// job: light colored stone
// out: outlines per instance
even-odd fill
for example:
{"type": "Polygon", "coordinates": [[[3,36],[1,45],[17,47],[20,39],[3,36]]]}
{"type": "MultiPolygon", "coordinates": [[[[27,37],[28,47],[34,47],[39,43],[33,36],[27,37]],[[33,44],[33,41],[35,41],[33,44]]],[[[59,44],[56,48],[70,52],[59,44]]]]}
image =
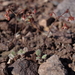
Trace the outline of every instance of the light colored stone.
{"type": "Polygon", "coordinates": [[[75,48],[75,43],[73,45],[75,48]]]}
{"type": "Polygon", "coordinates": [[[47,23],[45,19],[43,19],[39,21],[39,25],[42,26],[46,27],[47,23]]]}
{"type": "Polygon", "coordinates": [[[60,61],[58,56],[56,55],[51,56],[50,58],[46,60],[47,61],[40,65],[40,66],[38,70],[39,75],[61,75],[59,74],[63,75],[67,75],[67,72],[64,67],[60,61]]]}
{"type": "Polygon", "coordinates": [[[44,2],[48,2],[48,0],[43,0],[44,2]]]}
{"type": "Polygon", "coordinates": [[[12,3],[14,1],[5,1],[1,4],[4,6],[6,6],[12,3]]]}
{"type": "Polygon", "coordinates": [[[48,2],[48,0],[40,0],[42,1],[38,0],[37,1],[37,3],[40,5],[42,5],[46,2],[48,2]]]}
{"type": "Polygon", "coordinates": [[[73,61],[75,61],[75,54],[73,54],[72,59],[73,57],[73,61]]]}
{"type": "MultiPolygon", "coordinates": [[[[57,16],[59,16],[64,13],[68,8],[70,12],[73,17],[75,17],[75,0],[63,0],[57,7],[54,11],[55,12],[57,16]]],[[[69,17],[70,15],[66,13],[64,16],[65,17],[69,17]]],[[[75,23],[75,19],[74,21],[70,21],[71,23],[75,23]]],[[[67,18],[60,18],[63,19],[67,20],[67,18]]]]}

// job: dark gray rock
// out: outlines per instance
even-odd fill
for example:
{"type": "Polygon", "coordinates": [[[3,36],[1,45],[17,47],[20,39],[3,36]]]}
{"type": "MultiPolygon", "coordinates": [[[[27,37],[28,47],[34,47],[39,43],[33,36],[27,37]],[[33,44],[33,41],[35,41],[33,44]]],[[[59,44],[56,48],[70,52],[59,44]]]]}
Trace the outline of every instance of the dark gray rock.
{"type": "Polygon", "coordinates": [[[39,66],[35,63],[34,62],[23,59],[18,59],[17,61],[12,64],[12,65],[8,67],[9,69],[8,70],[12,68],[12,72],[10,72],[14,75],[38,75],[37,71],[38,67],[39,66]]]}

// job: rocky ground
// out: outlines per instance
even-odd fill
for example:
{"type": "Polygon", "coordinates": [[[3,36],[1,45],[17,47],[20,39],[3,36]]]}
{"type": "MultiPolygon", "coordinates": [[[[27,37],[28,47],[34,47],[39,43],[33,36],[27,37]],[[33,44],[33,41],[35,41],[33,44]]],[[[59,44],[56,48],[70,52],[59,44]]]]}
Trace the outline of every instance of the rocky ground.
{"type": "Polygon", "coordinates": [[[74,21],[75,12],[74,14],[75,9],[72,9],[74,6],[75,1],[73,0],[0,0],[0,75],[61,75],[75,75],[75,19],[74,21]],[[61,16],[65,11],[66,11],[66,15],[61,16]],[[65,10],[69,9],[69,13],[68,11],[65,10]],[[58,18],[55,16],[59,16],[58,18]],[[68,18],[64,18],[64,16],[66,17],[68,18]],[[69,16],[70,14],[70,18],[69,16]],[[67,20],[68,19],[70,20],[67,20]]]}

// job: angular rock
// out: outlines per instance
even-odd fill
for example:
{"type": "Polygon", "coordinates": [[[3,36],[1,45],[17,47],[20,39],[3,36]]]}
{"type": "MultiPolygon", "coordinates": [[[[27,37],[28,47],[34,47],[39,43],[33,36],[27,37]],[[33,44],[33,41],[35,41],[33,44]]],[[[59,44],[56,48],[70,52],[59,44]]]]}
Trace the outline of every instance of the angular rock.
{"type": "Polygon", "coordinates": [[[51,17],[51,18],[46,19],[42,19],[39,21],[39,25],[45,27],[51,25],[55,20],[55,19],[51,17]]]}
{"type": "Polygon", "coordinates": [[[75,61],[75,54],[73,54],[72,59],[73,57],[73,61],[75,61]]]}
{"type": "Polygon", "coordinates": [[[8,67],[8,70],[12,69],[12,73],[13,75],[38,75],[37,70],[38,69],[38,65],[36,63],[33,63],[33,62],[24,59],[18,59],[16,62],[13,63],[11,66],[8,67]],[[13,69],[12,68],[13,68],[13,69]]]}
{"type": "Polygon", "coordinates": [[[58,56],[56,55],[51,56],[49,59],[45,60],[47,61],[40,65],[40,66],[38,70],[39,75],[61,75],[59,74],[63,75],[67,75],[67,71],[66,70],[60,61],[58,56]]]}
{"type": "Polygon", "coordinates": [[[48,26],[47,25],[46,19],[43,19],[39,21],[39,25],[44,27],[48,26]]]}

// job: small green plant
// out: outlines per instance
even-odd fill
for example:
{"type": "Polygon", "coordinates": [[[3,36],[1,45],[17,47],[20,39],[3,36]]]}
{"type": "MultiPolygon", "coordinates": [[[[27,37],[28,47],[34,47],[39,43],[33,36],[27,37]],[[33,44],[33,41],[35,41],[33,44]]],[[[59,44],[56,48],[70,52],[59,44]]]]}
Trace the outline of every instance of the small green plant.
{"type": "Polygon", "coordinates": [[[44,54],[42,57],[42,59],[46,59],[47,55],[48,54],[44,54]]]}
{"type": "Polygon", "coordinates": [[[16,55],[16,53],[17,52],[13,51],[7,56],[11,59],[13,59],[16,55]]]}
{"type": "Polygon", "coordinates": [[[35,52],[37,56],[41,56],[41,50],[39,49],[37,50],[35,51],[37,52],[35,52]]]}
{"type": "Polygon", "coordinates": [[[24,55],[28,50],[28,48],[26,46],[24,49],[20,49],[20,50],[16,52],[17,51],[11,51],[9,55],[8,54],[9,59],[7,63],[10,64],[12,60],[14,60],[17,56],[21,56],[21,58],[23,54],[24,55]]]}
{"type": "Polygon", "coordinates": [[[26,51],[25,51],[21,49],[17,52],[18,55],[22,55],[25,54],[26,51]]]}
{"type": "Polygon", "coordinates": [[[20,55],[21,56],[27,52],[28,50],[26,46],[24,49],[20,49],[19,51],[15,52],[16,51],[11,51],[9,55],[8,56],[10,60],[11,58],[11,60],[15,58],[16,56],[20,55]]]}
{"type": "Polygon", "coordinates": [[[39,49],[35,51],[36,57],[36,61],[37,59],[39,63],[44,60],[46,59],[47,55],[47,54],[42,55],[42,53],[40,49],[39,49]]]}

